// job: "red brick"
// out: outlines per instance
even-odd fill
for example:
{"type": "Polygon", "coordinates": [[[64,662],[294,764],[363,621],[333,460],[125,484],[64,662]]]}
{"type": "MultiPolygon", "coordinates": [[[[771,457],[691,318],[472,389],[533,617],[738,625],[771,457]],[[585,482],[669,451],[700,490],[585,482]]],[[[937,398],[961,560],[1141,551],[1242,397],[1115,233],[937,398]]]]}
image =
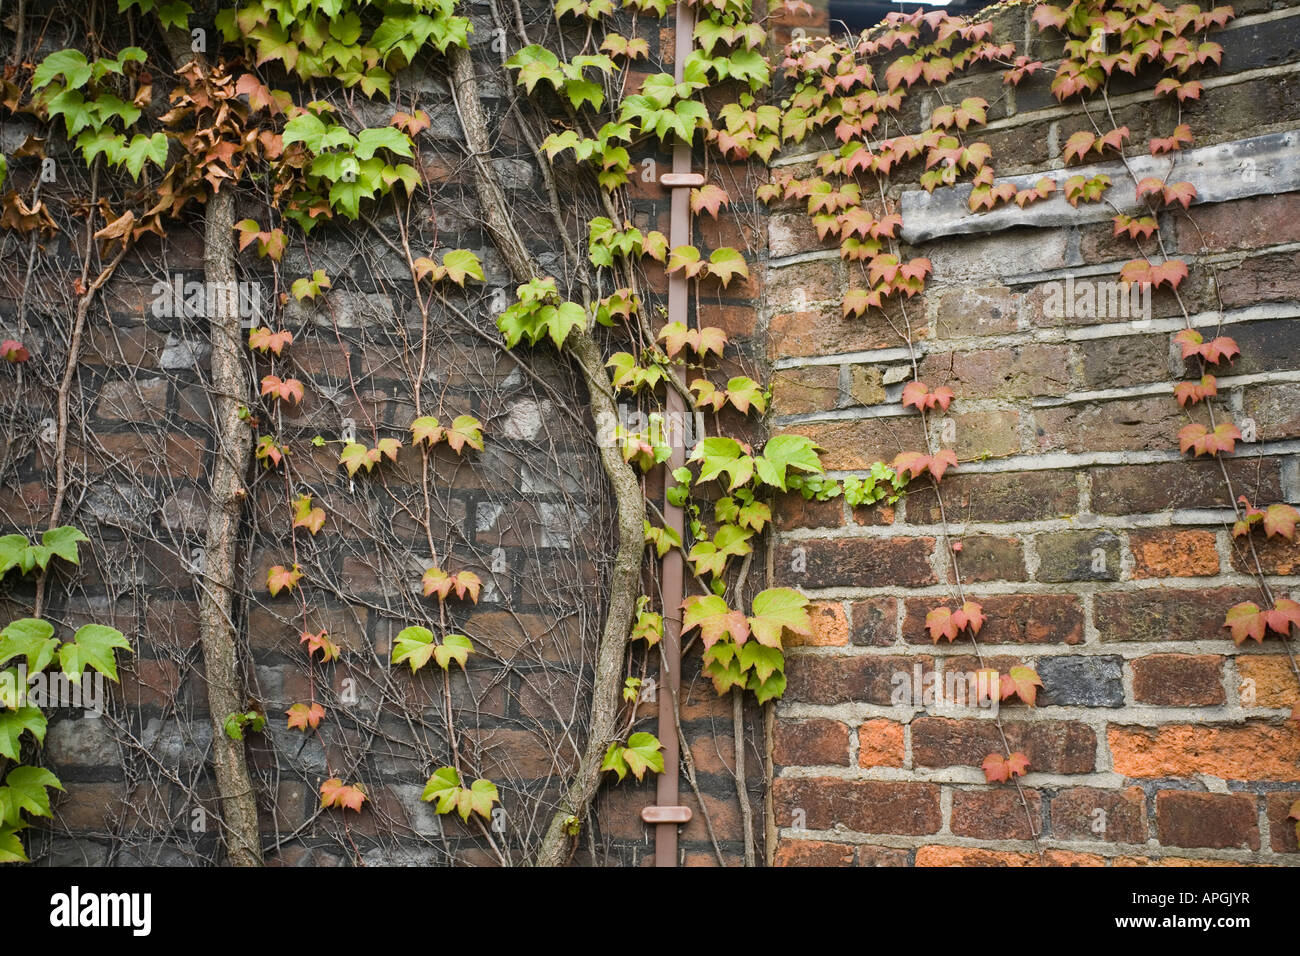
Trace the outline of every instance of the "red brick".
{"type": "Polygon", "coordinates": [[[1146,843],[1148,830],[1145,796],[1141,788],[1135,786],[1119,791],[1087,787],[1068,788],[1061,791],[1050,800],[1050,814],[1053,835],[1062,839],[1099,841],[1109,843],[1146,843]]]}
{"type": "Polygon", "coordinates": [[[852,866],[854,859],[854,847],[850,845],[811,840],[794,840],[784,839],[779,843],[772,865],[782,867],[815,867],[852,866]]]}
{"type": "Polygon", "coordinates": [[[898,599],[890,597],[879,597],[863,601],[853,602],[850,608],[852,623],[851,639],[854,645],[865,646],[886,646],[896,643],[898,638],[898,599]]]}
{"type": "Polygon", "coordinates": [[[1300,838],[1297,831],[1297,821],[1290,818],[1291,807],[1300,799],[1300,792],[1294,791],[1268,793],[1266,797],[1266,808],[1269,825],[1271,847],[1275,852],[1292,854],[1300,852],[1300,838]]]}
{"type": "Polygon", "coordinates": [[[849,766],[849,727],[840,721],[821,719],[795,721],[784,719],[777,722],[774,734],[773,761],[780,766],[813,766],[830,765],[849,766]]]}
{"type": "MultiPolygon", "coordinates": [[[[1011,522],[1045,520],[1072,515],[1078,511],[1078,488],[1074,472],[1046,471],[962,475],[959,468],[945,475],[943,482],[944,507],[947,519],[975,522],[1011,522]]],[[[932,489],[923,486],[909,491],[907,498],[907,522],[915,524],[939,524],[944,518],[932,489]]]]}
{"type": "MultiPolygon", "coordinates": [[[[1068,774],[1092,772],[1095,765],[1096,738],[1092,729],[1083,723],[1035,719],[1027,722],[1004,721],[1003,727],[1010,750],[1024,752],[1030,761],[1030,771],[1068,774]]],[[[918,767],[937,768],[953,766],[979,767],[985,757],[992,752],[1002,753],[1002,741],[995,722],[985,719],[956,720],[937,717],[920,717],[911,722],[913,763],[918,767]]]]}
{"type": "Polygon", "coordinates": [[[933,667],[932,657],[924,656],[891,657],[856,655],[799,654],[788,658],[786,664],[787,685],[784,700],[804,703],[829,704],[863,702],[885,706],[891,703],[894,674],[901,672],[910,673],[914,664],[920,663],[923,668],[933,667]]]}
{"type": "Polygon", "coordinates": [[[1032,840],[1042,828],[1041,795],[1036,791],[1025,789],[1019,792],[1012,787],[984,790],[956,790],[953,795],[951,827],[954,834],[978,839],[991,840],[1007,839],[1032,840]],[[1024,793],[1025,805],[1020,799],[1024,793]]]}
{"type": "MultiPolygon", "coordinates": [[[[1035,594],[1031,595],[1007,595],[967,596],[982,606],[986,619],[977,639],[983,644],[1077,644],[1083,641],[1083,611],[1077,596],[1060,594],[1035,594]]],[[[944,604],[956,608],[956,602],[930,598],[911,598],[905,602],[904,637],[909,643],[930,644],[933,640],[925,627],[925,618],[929,611],[944,604]]]]}
{"type": "Polygon", "coordinates": [[[780,778],[773,787],[777,827],[790,827],[795,809],[802,809],[806,816],[805,826],[814,830],[828,830],[840,826],[863,833],[923,834],[936,832],[942,824],[939,787],[931,783],[842,780],[835,778],[780,778]]]}
{"type": "Polygon", "coordinates": [[[1193,641],[1223,639],[1227,633],[1223,626],[1226,609],[1236,603],[1258,597],[1254,590],[1242,588],[1198,589],[1181,590],[1148,589],[1129,592],[1101,592],[1095,598],[1095,622],[1101,641],[1106,643],[1121,642],[1193,641]]]}
{"type": "Polygon", "coordinates": [[[1152,705],[1177,707],[1212,706],[1224,703],[1226,697],[1222,682],[1222,669],[1224,658],[1217,655],[1159,654],[1136,659],[1132,662],[1134,697],[1137,702],[1152,705]]]}
{"type": "Polygon", "coordinates": [[[1182,791],[1162,791],[1156,794],[1156,821],[1158,837],[1163,846],[1226,848],[1244,847],[1258,851],[1260,845],[1255,795],[1245,794],[1217,794],[1182,791]]]}

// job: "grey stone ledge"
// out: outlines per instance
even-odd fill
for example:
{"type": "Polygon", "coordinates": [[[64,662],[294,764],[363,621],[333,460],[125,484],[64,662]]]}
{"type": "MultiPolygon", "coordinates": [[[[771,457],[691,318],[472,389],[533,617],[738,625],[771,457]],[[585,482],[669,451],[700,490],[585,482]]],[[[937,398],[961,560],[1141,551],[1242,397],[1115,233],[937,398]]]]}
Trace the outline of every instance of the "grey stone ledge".
{"type": "Polygon", "coordinates": [[[1057,169],[1005,178],[1019,188],[1030,188],[1041,178],[1050,177],[1060,185],[1070,176],[1108,174],[1113,184],[1105,196],[1110,201],[1069,206],[1061,188],[1050,197],[1023,208],[1007,204],[989,212],[971,213],[968,207],[971,184],[961,184],[927,193],[920,189],[903,193],[900,204],[904,224],[901,237],[910,245],[943,236],[991,233],[1015,227],[1049,228],[1103,221],[1113,217],[1112,205],[1128,211],[1144,208],[1130,191],[1129,170],[1139,180],[1151,176],[1172,181],[1191,180],[1199,192],[1193,204],[1215,203],[1300,189],[1300,130],[1294,129],[1158,156],[1137,156],[1121,161],[1057,169]]]}

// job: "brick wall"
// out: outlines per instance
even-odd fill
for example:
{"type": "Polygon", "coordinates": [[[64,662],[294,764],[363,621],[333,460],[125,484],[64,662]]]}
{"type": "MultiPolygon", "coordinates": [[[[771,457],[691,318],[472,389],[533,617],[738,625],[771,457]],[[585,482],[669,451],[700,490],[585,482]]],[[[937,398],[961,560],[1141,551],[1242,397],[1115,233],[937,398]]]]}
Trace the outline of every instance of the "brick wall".
{"type": "MultiPolygon", "coordinates": [[[[1258,597],[1245,551],[1234,545],[1224,479],[1218,463],[1179,455],[1176,432],[1189,420],[1172,397],[1173,384],[1190,374],[1170,336],[1184,325],[1179,303],[1166,291],[1153,297],[1150,321],[1060,315],[1047,306],[1052,282],[1117,279],[1134,246],[1112,237],[1111,210],[1070,209],[1054,217],[1015,207],[982,221],[958,199],[899,194],[909,254],[929,256],[935,269],[923,295],[908,303],[923,381],[957,393],[948,413],[930,419],[962,462],[942,483],[944,509],[922,480],[894,508],[786,498],[776,510],[775,578],[816,598],[817,633],[790,652],[788,691],[778,705],[773,743],[773,861],[783,865],[1101,865],[1296,861],[1297,840],[1287,810],[1300,791],[1300,737],[1286,718],[1300,692],[1278,638],[1237,648],[1222,627],[1228,605],[1258,597]],[[990,714],[893,703],[894,675],[975,671],[969,637],[935,646],[924,629],[926,612],[956,596],[954,569],[943,540],[945,516],[967,593],[989,616],[978,638],[988,667],[1030,664],[1043,679],[1037,707],[1007,703],[1000,710],[1008,745],[1031,759],[1022,797],[1009,785],[988,786],[978,764],[1002,745],[990,714]]],[[[1238,422],[1254,421],[1254,439],[1224,461],[1235,491],[1258,503],[1300,499],[1297,347],[1300,343],[1300,195],[1288,132],[1300,126],[1294,88],[1300,67],[1300,7],[1249,2],[1235,4],[1239,19],[1214,38],[1225,47],[1222,67],[1205,80],[1205,96],[1182,109],[1204,163],[1175,169],[1212,200],[1161,218],[1161,233],[1191,269],[1179,292],[1194,324],[1235,337],[1243,354],[1220,378],[1220,406],[1238,422]]],[[[763,317],[774,389],[772,425],[816,439],[833,474],[842,477],[926,444],[918,413],[899,404],[902,384],[912,378],[899,311],[840,318],[846,271],[833,244],[820,244],[803,209],[788,203],[771,212],[763,317]]],[[[999,177],[1060,171],[1062,144],[1089,123],[1076,104],[1059,107],[1041,73],[1008,92],[995,70],[948,83],[945,102],[976,94],[992,103],[985,132],[999,177]]],[[[1152,83],[1111,93],[1116,125],[1131,126],[1133,158],[1176,123],[1173,108],[1150,97],[1152,83]]],[[[1300,586],[1300,547],[1274,537],[1259,549],[1263,569],[1279,597],[1300,586]]],[[[996,36],[1049,63],[1058,54],[1026,20],[1027,7],[998,11],[996,36]]],[[[939,101],[913,93],[912,129],[939,101]]],[[[785,158],[786,171],[805,176],[817,152],[785,158]]],[[[1115,190],[1133,190],[1119,166],[1115,190]]]]}

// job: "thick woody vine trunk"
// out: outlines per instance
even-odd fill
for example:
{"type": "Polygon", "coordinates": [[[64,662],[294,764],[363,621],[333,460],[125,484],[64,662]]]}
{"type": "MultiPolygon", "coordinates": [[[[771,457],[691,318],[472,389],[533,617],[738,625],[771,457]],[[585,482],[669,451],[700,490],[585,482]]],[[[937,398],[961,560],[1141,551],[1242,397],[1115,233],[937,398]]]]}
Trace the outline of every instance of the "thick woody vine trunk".
{"type": "MultiPolygon", "coordinates": [[[[200,636],[204,662],[213,746],[213,758],[229,866],[258,866],[263,864],[256,799],[242,741],[232,740],[224,731],[225,718],[247,708],[237,664],[237,633],[232,620],[240,527],[245,499],[244,476],[250,461],[252,435],[239,413],[247,386],[242,364],[242,339],[235,265],[234,223],[235,199],[230,185],[207,199],[204,224],[204,263],[207,288],[219,291],[209,298],[214,452],[204,554],[198,597],[200,636]]],[[[179,69],[193,58],[205,66],[202,55],[193,54],[179,32],[163,30],[175,69],[179,69]]]]}
{"type": "MultiPolygon", "coordinates": [[[[539,866],[565,865],[571,853],[566,820],[572,816],[583,822],[600,783],[600,769],[606,748],[616,737],[624,655],[640,586],[641,562],[644,549],[644,502],[640,484],[633,469],[623,458],[616,443],[606,442],[598,450],[615,499],[618,522],[618,543],[609,591],[608,612],[597,649],[588,739],[576,772],[553,815],[533,863],[539,866]]],[[[537,267],[506,212],[508,204],[491,166],[491,142],[479,99],[470,51],[453,47],[451,55],[454,94],[474,171],[476,191],[485,223],[517,282],[522,283],[538,276],[537,267]]],[[[573,330],[564,347],[579,366],[588,390],[595,422],[618,420],[612,387],[599,346],[586,330],[573,330]]]]}
{"type": "Polygon", "coordinates": [[[224,290],[214,298],[217,305],[210,317],[211,357],[215,447],[199,609],[199,621],[213,738],[214,764],[224,821],[229,864],[254,867],[262,863],[256,800],[242,741],[233,740],[223,731],[226,716],[246,710],[236,658],[237,635],[232,616],[240,522],[246,495],[243,478],[250,459],[251,431],[238,415],[246,385],[242,364],[239,301],[235,283],[234,196],[229,187],[213,195],[207,203],[205,221],[205,276],[210,288],[224,290]]]}

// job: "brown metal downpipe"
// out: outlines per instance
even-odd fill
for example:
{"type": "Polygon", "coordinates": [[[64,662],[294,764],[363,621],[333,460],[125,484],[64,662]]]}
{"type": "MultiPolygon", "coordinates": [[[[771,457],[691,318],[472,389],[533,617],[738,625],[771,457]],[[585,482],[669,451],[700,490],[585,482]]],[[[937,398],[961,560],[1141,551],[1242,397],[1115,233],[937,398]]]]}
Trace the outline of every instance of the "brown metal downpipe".
{"type": "MultiPolygon", "coordinates": [[[[681,684],[681,604],[684,598],[684,562],[680,550],[669,550],[662,563],[662,589],[664,612],[664,635],[662,643],[663,670],[659,692],[658,735],[664,750],[665,772],[657,777],[655,816],[662,821],[655,824],[655,867],[676,867],[678,862],[678,827],[689,811],[679,807],[680,757],[676,710],[681,684]]],[[[672,177],[666,177],[671,190],[670,247],[692,244],[689,191],[694,178],[691,174],[692,144],[677,142],[672,149],[672,177]]],[[[678,390],[667,389],[667,407],[672,453],[667,466],[670,471],[684,465],[687,411],[678,390]]],[[[693,47],[694,11],[682,0],[677,0],[675,22],[674,75],[677,82],[682,82],[684,64],[693,47]]],[[[688,324],[689,302],[688,281],[682,271],[668,278],[668,321],[688,324]]],[[[684,540],[684,511],[664,501],[665,522],[684,540]]],[[[684,383],[684,368],[672,371],[684,383]]]]}

